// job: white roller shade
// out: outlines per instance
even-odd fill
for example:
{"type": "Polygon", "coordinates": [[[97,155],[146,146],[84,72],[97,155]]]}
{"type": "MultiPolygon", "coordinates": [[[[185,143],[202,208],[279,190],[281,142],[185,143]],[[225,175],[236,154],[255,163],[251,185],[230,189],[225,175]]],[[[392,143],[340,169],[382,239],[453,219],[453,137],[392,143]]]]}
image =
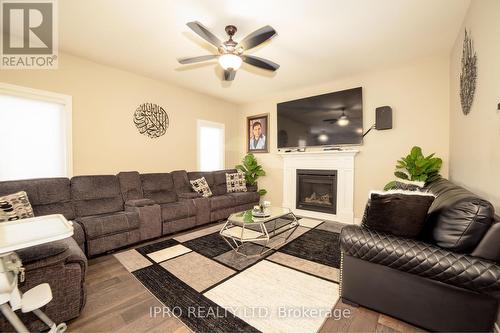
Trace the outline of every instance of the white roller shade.
{"type": "Polygon", "coordinates": [[[224,169],[224,161],[225,157],[224,152],[224,124],[217,123],[200,120],[198,120],[198,166],[200,171],[211,171],[224,169]]]}
{"type": "Polygon", "coordinates": [[[5,94],[0,93],[0,180],[26,179],[31,178],[69,176],[68,146],[69,142],[68,136],[70,132],[68,128],[69,124],[64,104],[5,94]]]}

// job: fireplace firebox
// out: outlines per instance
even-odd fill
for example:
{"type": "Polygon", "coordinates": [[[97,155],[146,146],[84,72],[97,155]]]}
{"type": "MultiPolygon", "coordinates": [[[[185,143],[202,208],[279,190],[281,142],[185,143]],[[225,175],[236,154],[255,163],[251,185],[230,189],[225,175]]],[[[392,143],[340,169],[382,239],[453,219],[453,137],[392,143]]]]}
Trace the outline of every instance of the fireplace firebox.
{"type": "Polygon", "coordinates": [[[336,214],[337,208],[337,170],[320,170],[298,169],[296,171],[296,207],[297,209],[336,214]]]}

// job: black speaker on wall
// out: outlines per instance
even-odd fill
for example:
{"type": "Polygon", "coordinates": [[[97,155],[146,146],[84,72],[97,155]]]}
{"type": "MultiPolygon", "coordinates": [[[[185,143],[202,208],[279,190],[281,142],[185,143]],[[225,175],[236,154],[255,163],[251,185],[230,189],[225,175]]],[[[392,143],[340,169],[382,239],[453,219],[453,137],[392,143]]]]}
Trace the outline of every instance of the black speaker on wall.
{"type": "Polygon", "coordinates": [[[392,129],[392,108],[389,106],[384,106],[376,108],[376,121],[375,128],[378,130],[383,130],[392,129]]]}

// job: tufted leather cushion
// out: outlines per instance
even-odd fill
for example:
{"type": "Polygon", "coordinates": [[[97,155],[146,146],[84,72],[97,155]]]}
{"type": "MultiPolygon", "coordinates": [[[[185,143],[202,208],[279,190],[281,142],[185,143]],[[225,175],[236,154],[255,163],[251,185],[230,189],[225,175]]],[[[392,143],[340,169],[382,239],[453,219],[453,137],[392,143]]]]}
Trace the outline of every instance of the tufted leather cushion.
{"type": "Polygon", "coordinates": [[[467,255],[459,254],[416,240],[398,237],[354,225],[343,227],[341,234],[341,249],[343,253],[363,260],[387,266],[394,269],[428,278],[448,284],[482,293],[500,297],[500,267],[496,263],[467,255]]]}
{"type": "Polygon", "coordinates": [[[475,248],[493,223],[494,215],[494,209],[491,203],[460,187],[445,179],[440,179],[428,185],[428,190],[437,196],[429,211],[428,219],[426,223],[426,239],[439,246],[456,252],[469,253],[475,248]]]}

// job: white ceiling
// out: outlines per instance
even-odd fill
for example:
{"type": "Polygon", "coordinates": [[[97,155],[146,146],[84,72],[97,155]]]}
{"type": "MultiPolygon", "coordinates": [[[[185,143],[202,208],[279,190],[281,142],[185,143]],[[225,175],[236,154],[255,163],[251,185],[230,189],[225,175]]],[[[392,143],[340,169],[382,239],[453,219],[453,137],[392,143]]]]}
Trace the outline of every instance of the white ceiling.
{"type": "Polygon", "coordinates": [[[408,62],[423,57],[449,53],[471,0],[253,0],[64,0],[59,2],[60,47],[63,51],[101,63],[138,73],[237,103],[250,102],[269,94],[334,80],[342,76],[408,62]],[[216,50],[192,32],[185,24],[194,20],[200,21],[220,38],[225,41],[224,26],[234,24],[239,28],[234,40],[240,40],[249,33],[269,23],[279,34],[268,43],[249,52],[279,63],[282,67],[274,74],[244,64],[233,82],[222,82],[220,69],[215,61],[194,65],[179,66],[175,58],[208,54],[216,50]]]}

